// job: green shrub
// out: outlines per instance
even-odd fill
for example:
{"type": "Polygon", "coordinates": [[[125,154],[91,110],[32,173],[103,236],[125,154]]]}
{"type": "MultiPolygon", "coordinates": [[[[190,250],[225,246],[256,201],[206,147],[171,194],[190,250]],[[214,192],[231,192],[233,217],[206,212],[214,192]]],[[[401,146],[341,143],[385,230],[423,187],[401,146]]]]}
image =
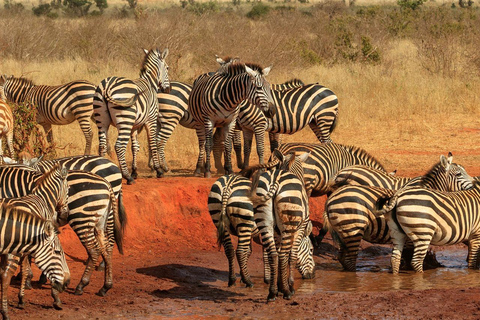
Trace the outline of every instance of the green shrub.
{"type": "Polygon", "coordinates": [[[271,7],[262,3],[256,3],[252,8],[247,14],[246,16],[251,19],[259,19],[266,16],[270,11],[271,7]]]}
{"type": "Polygon", "coordinates": [[[182,7],[186,8],[197,15],[201,15],[210,12],[218,12],[220,8],[218,2],[214,1],[211,1],[203,3],[196,2],[192,0],[189,0],[187,4],[184,5],[182,2],[182,7]]]}
{"type": "Polygon", "coordinates": [[[427,0],[398,0],[397,3],[402,9],[406,9],[415,10],[422,6],[426,1],[427,0]]]}
{"type": "Polygon", "coordinates": [[[371,40],[369,37],[363,36],[361,37],[362,45],[362,49],[361,49],[364,59],[369,62],[376,63],[380,62],[380,54],[378,51],[378,49],[371,44],[371,40]]]}

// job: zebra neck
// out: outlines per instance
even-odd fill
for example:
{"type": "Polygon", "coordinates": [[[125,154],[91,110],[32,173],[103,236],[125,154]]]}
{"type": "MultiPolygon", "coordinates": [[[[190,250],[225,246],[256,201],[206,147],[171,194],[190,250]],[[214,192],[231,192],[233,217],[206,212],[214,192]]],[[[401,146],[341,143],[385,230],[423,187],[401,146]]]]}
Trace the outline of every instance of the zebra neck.
{"type": "Polygon", "coordinates": [[[29,84],[26,84],[19,86],[14,90],[10,89],[10,90],[6,88],[5,90],[5,94],[7,97],[7,99],[15,103],[21,103],[26,101],[28,97],[35,85],[29,84]]]}
{"type": "Polygon", "coordinates": [[[229,101],[230,106],[224,106],[228,109],[232,110],[238,108],[241,102],[247,99],[248,95],[249,89],[252,85],[248,74],[244,73],[238,75],[232,76],[230,80],[225,82],[223,89],[221,92],[224,96],[222,101],[229,101]]]}
{"type": "Polygon", "coordinates": [[[151,88],[153,88],[157,93],[158,91],[159,86],[159,82],[158,78],[154,77],[152,73],[148,72],[143,72],[140,74],[140,78],[147,81],[151,88]]]}

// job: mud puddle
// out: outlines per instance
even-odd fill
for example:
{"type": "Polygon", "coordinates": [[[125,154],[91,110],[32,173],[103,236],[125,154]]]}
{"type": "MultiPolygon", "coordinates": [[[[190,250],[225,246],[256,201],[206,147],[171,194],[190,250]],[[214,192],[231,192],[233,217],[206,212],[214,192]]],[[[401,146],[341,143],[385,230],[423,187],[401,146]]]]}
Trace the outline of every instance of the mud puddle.
{"type": "Polygon", "coordinates": [[[480,271],[468,269],[466,261],[467,248],[448,247],[441,250],[436,250],[437,259],[444,267],[426,271],[422,274],[418,274],[413,271],[404,271],[397,275],[393,275],[390,271],[390,254],[384,254],[373,256],[369,254],[360,254],[357,264],[357,272],[345,272],[337,261],[325,263],[317,263],[316,279],[309,281],[299,281],[298,292],[306,293],[327,292],[357,292],[380,291],[405,290],[448,289],[457,288],[480,287],[480,271]]]}

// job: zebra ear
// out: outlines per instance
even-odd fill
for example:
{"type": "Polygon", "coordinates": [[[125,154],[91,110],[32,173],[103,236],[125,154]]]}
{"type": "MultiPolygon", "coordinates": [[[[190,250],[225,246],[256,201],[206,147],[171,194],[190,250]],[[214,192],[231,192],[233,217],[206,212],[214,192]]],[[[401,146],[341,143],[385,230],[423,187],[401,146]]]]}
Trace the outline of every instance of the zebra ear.
{"type": "Polygon", "coordinates": [[[309,220],[306,227],[305,228],[305,232],[304,236],[309,236],[311,234],[313,227],[312,222],[309,220]]]}
{"type": "Polygon", "coordinates": [[[452,165],[453,155],[449,152],[448,158],[443,155],[441,155],[440,160],[441,163],[444,168],[448,171],[450,168],[451,163],[452,165]]]}
{"type": "Polygon", "coordinates": [[[1,74],[0,81],[0,86],[3,86],[7,80],[7,77],[4,73],[2,76],[1,74]]]}
{"type": "Polygon", "coordinates": [[[55,226],[53,222],[49,220],[48,219],[45,223],[45,233],[51,240],[54,237],[56,230],[55,226]]]}
{"type": "Polygon", "coordinates": [[[215,55],[217,63],[221,64],[219,65],[224,65],[226,63],[222,58],[217,55],[215,55]]]}
{"type": "Polygon", "coordinates": [[[163,60],[167,57],[169,53],[169,49],[167,48],[165,48],[161,55],[161,59],[163,60]]]}
{"type": "Polygon", "coordinates": [[[308,158],[310,154],[310,152],[305,152],[307,153],[304,153],[298,156],[297,158],[300,162],[304,163],[308,158]]]}
{"type": "Polygon", "coordinates": [[[263,76],[267,76],[269,73],[272,67],[273,66],[269,66],[269,67],[263,69],[262,72],[263,76]]]}
{"type": "Polygon", "coordinates": [[[147,54],[149,53],[149,50],[145,49],[143,49],[144,53],[147,54]]]}
{"type": "Polygon", "coordinates": [[[256,76],[256,72],[252,69],[246,65],[245,64],[245,69],[248,74],[252,77],[255,77],[256,76]]]}
{"type": "Polygon", "coordinates": [[[285,157],[284,156],[282,152],[277,149],[274,149],[273,154],[273,156],[277,158],[280,162],[283,162],[285,157]]]}
{"type": "Polygon", "coordinates": [[[389,172],[389,175],[394,176],[396,175],[397,171],[397,169],[393,170],[395,171],[389,172]]]}
{"type": "Polygon", "coordinates": [[[68,173],[68,169],[66,167],[62,165],[61,170],[61,178],[64,179],[67,177],[68,173]]]}

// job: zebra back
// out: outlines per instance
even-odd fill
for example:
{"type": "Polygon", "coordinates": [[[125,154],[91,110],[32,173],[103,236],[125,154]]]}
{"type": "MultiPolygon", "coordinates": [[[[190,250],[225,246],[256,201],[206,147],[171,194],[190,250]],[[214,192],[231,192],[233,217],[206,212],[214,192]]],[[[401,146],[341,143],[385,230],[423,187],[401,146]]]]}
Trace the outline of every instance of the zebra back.
{"type": "MultiPolygon", "coordinates": [[[[278,149],[284,155],[291,153],[299,154],[306,153],[310,153],[308,157],[303,164],[305,185],[308,195],[319,196],[328,193],[329,182],[340,170],[353,165],[366,165],[381,170],[385,170],[379,161],[363,149],[353,146],[348,146],[334,143],[320,144],[298,143],[289,143],[281,145],[278,149]]],[[[269,162],[273,161],[273,156],[271,156],[269,162]]]]}

